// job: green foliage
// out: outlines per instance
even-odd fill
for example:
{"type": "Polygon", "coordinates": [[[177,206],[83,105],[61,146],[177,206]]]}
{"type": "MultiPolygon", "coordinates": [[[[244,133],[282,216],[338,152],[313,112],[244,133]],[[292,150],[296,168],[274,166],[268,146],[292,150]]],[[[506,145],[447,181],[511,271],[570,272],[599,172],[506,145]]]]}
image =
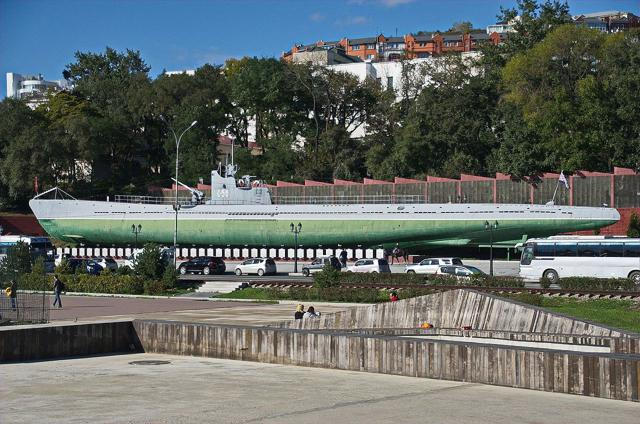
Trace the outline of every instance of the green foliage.
{"type": "Polygon", "coordinates": [[[162,281],[164,285],[165,289],[170,289],[175,288],[178,282],[178,279],[176,271],[171,264],[166,266],[162,276],[162,281]]]}
{"type": "Polygon", "coordinates": [[[133,270],[128,266],[123,265],[123,266],[118,267],[116,271],[116,275],[124,276],[127,275],[131,275],[133,272],[133,270]]]}
{"type": "MultiPolygon", "coordinates": [[[[119,276],[114,274],[100,275],[76,274],[59,275],[60,280],[65,284],[65,290],[69,292],[99,293],[118,294],[143,294],[144,284],[142,280],[135,276],[119,276]]],[[[20,281],[20,288],[28,290],[42,290],[41,282],[30,274],[25,274],[20,281]]]]}
{"type": "Polygon", "coordinates": [[[314,286],[318,288],[324,288],[335,287],[339,285],[340,281],[341,271],[336,269],[329,263],[327,263],[320,272],[314,274],[313,277],[314,282],[314,286]]]}
{"type": "Polygon", "coordinates": [[[569,278],[561,278],[558,283],[561,289],[576,290],[591,290],[614,291],[633,291],[638,289],[632,280],[628,279],[602,279],[586,277],[573,277],[569,278]]]}
{"type": "Polygon", "coordinates": [[[545,289],[550,287],[551,283],[551,281],[547,278],[543,276],[539,281],[540,286],[545,289]]]}
{"type": "Polygon", "coordinates": [[[18,278],[21,275],[30,273],[32,269],[32,259],[30,254],[29,247],[26,243],[18,242],[16,245],[9,248],[7,254],[0,263],[0,282],[6,282],[12,279],[18,278]]]}
{"type": "Polygon", "coordinates": [[[72,274],[73,270],[70,265],[68,260],[66,258],[62,258],[60,262],[60,264],[55,267],[55,273],[58,274],[72,274]]]}
{"type": "Polygon", "coordinates": [[[636,238],[640,237],[640,217],[634,212],[630,215],[630,219],[627,231],[627,236],[636,238]]]}
{"type": "Polygon", "coordinates": [[[544,297],[538,294],[524,293],[518,293],[516,294],[509,294],[504,296],[519,302],[524,303],[535,306],[542,307],[544,303],[544,297]]]}
{"type": "Polygon", "coordinates": [[[161,279],[165,269],[165,264],[161,257],[161,252],[159,247],[153,243],[145,244],[144,249],[137,255],[134,271],[136,275],[146,280],[157,280],[161,279]]]}

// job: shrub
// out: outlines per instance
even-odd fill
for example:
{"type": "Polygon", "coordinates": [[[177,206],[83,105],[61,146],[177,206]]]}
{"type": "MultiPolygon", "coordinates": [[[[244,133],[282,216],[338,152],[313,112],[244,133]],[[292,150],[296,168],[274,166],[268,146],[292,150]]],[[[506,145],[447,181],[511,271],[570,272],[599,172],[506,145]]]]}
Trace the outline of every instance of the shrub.
{"type": "MultiPolygon", "coordinates": [[[[68,274],[64,275],[60,274],[59,278],[65,285],[66,291],[73,292],[96,293],[123,294],[142,294],[144,288],[142,280],[134,276],[118,276],[113,274],[101,275],[77,274],[68,274]]],[[[23,289],[36,290],[42,290],[42,283],[31,273],[25,275],[21,278],[20,287],[23,289]]]]}
{"type": "Polygon", "coordinates": [[[162,280],[145,280],[143,286],[144,294],[151,295],[159,295],[164,294],[168,287],[167,287],[165,282],[162,278],[162,280]]]}
{"type": "Polygon", "coordinates": [[[143,251],[136,257],[135,274],[146,280],[159,280],[162,276],[165,269],[165,265],[161,258],[161,253],[160,249],[156,244],[149,243],[144,246],[143,251]]]}
{"type": "Polygon", "coordinates": [[[165,270],[162,276],[162,282],[164,283],[165,289],[172,289],[176,287],[178,280],[176,272],[171,263],[170,265],[165,266],[165,270]]]}
{"type": "Polygon", "coordinates": [[[629,279],[619,278],[621,279],[603,279],[587,277],[572,277],[570,278],[561,278],[558,283],[562,289],[575,290],[592,290],[615,291],[632,291],[637,289],[633,281],[629,279]]]}
{"type": "Polygon", "coordinates": [[[341,271],[336,269],[328,262],[319,273],[314,274],[313,278],[314,282],[314,286],[320,288],[325,288],[337,286],[340,284],[341,271]]]}
{"type": "Polygon", "coordinates": [[[129,266],[124,265],[119,267],[118,267],[116,271],[116,275],[124,276],[125,275],[130,275],[134,272],[133,271],[129,266]]]}
{"type": "Polygon", "coordinates": [[[630,219],[627,231],[627,236],[636,238],[640,237],[640,217],[634,212],[630,215],[630,219]]]}
{"type": "Polygon", "coordinates": [[[542,288],[546,289],[550,287],[551,283],[551,281],[547,278],[543,276],[539,281],[541,288],[542,288]]]}
{"type": "Polygon", "coordinates": [[[60,263],[55,269],[55,273],[58,274],[72,274],[73,270],[70,265],[69,262],[66,258],[62,258],[62,259],[60,263]]]}
{"type": "Polygon", "coordinates": [[[5,257],[0,262],[0,281],[5,282],[31,272],[32,268],[31,255],[27,244],[19,241],[16,245],[9,248],[5,257]]]}

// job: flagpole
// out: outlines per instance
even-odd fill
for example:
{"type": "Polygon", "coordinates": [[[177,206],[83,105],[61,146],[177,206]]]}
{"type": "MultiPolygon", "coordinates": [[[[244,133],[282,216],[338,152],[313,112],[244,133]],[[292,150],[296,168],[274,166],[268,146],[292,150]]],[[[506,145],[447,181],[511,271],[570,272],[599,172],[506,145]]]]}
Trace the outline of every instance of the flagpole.
{"type": "Polygon", "coordinates": [[[559,178],[558,180],[553,194],[553,197],[551,201],[551,204],[555,205],[555,199],[556,195],[560,182],[559,178]]]}

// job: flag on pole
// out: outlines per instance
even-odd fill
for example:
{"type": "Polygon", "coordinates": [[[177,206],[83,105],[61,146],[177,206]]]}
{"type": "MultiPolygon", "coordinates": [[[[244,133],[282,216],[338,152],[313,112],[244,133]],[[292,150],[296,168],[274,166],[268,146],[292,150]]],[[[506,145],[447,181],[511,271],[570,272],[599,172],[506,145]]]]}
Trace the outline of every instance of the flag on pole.
{"type": "Polygon", "coordinates": [[[561,173],[559,177],[559,181],[563,183],[568,190],[569,188],[569,184],[567,179],[563,173],[563,171],[561,171],[561,173]]]}

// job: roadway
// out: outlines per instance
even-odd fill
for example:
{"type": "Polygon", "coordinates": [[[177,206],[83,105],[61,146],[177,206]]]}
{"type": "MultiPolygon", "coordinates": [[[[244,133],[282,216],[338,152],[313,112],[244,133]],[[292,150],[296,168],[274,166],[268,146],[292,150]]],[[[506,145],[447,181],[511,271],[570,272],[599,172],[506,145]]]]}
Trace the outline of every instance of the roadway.
{"type": "MultiPolygon", "coordinates": [[[[297,281],[312,281],[312,277],[305,277],[298,273],[294,273],[294,263],[289,261],[277,262],[277,266],[278,274],[260,277],[256,275],[243,275],[239,277],[234,274],[235,266],[241,262],[237,261],[225,261],[227,271],[223,274],[205,276],[196,274],[180,276],[180,280],[203,281],[236,281],[241,282],[249,280],[288,281],[294,280],[297,281]]],[[[504,261],[494,261],[494,274],[497,276],[518,276],[519,265],[519,261],[504,261]]],[[[488,260],[463,260],[463,263],[477,267],[488,274],[490,265],[488,260]]],[[[392,273],[403,273],[405,268],[404,264],[395,264],[390,266],[392,273]]],[[[298,262],[298,271],[300,272],[303,264],[307,264],[311,262],[298,262]]]]}

